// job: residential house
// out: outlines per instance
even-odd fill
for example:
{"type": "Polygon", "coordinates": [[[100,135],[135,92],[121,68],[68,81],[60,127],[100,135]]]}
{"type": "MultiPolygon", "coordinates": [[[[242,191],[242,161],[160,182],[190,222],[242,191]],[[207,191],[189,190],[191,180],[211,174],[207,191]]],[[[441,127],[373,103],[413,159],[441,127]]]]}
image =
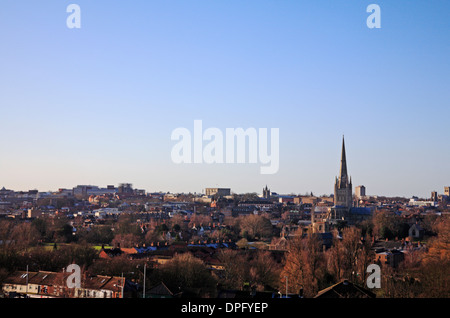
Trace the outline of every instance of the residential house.
{"type": "Polygon", "coordinates": [[[320,291],[314,298],[374,298],[377,296],[372,292],[362,287],[347,280],[343,280],[338,283],[320,291]]]}
{"type": "Polygon", "coordinates": [[[19,297],[40,298],[56,298],[69,296],[69,295],[65,282],[70,273],[59,273],[42,271],[36,272],[17,271],[5,278],[2,286],[2,290],[8,297],[19,297]]]}
{"type": "Polygon", "coordinates": [[[123,298],[123,295],[125,287],[125,278],[119,277],[102,276],[92,276],[85,279],[82,283],[81,287],[75,289],[75,298],[123,298]]]}
{"type": "Polygon", "coordinates": [[[146,298],[176,298],[181,296],[181,292],[176,294],[169,289],[163,282],[162,282],[152,287],[150,290],[146,291],[145,296],[146,294],[146,298]]]}
{"type": "Polygon", "coordinates": [[[67,279],[71,273],[67,272],[51,272],[43,271],[35,272],[17,271],[6,277],[3,282],[2,286],[2,290],[6,297],[14,298],[18,297],[39,298],[123,298],[137,290],[136,285],[134,285],[123,277],[99,276],[93,276],[81,279],[81,287],[69,288],[67,285],[67,279]]]}
{"type": "Polygon", "coordinates": [[[410,237],[414,239],[422,239],[425,231],[416,221],[409,229],[409,233],[408,231],[409,237],[410,237]]]}
{"type": "Polygon", "coordinates": [[[62,272],[56,273],[58,272],[39,271],[34,275],[29,278],[28,283],[28,294],[31,298],[35,297],[40,298],[49,298],[62,297],[69,296],[67,287],[66,283],[68,276],[72,273],[62,272]]]}
{"type": "Polygon", "coordinates": [[[394,249],[390,250],[384,250],[376,252],[375,257],[375,262],[378,264],[392,266],[390,267],[396,268],[404,259],[404,253],[399,250],[394,249]]]}
{"type": "Polygon", "coordinates": [[[37,274],[33,272],[32,273],[24,271],[17,271],[5,278],[2,285],[2,291],[5,295],[13,297],[24,295],[28,294],[28,281],[29,277],[37,274]]]}

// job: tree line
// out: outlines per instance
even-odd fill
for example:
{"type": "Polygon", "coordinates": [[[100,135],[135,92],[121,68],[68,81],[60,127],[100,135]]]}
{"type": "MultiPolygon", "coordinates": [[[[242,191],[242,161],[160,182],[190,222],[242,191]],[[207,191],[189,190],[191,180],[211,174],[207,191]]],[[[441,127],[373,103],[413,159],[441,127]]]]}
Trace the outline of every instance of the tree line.
{"type": "MultiPolygon", "coordinates": [[[[13,270],[23,270],[27,264],[30,270],[60,271],[72,262],[80,265],[86,275],[121,275],[143,284],[143,265],[147,265],[146,287],[155,285],[162,281],[174,291],[189,291],[198,295],[212,297],[218,287],[225,289],[275,292],[287,289],[289,293],[296,294],[302,292],[305,297],[313,297],[318,291],[342,280],[346,279],[364,286],[367,278],[366,267],[374,261],[373,236],[383,237],[383,233],[389,233],[386,228],[394,235],[399,234],[402,229],[401,222],[389,213],[380,212],[369,222],[363,222],[357,227],[342,226],[339,239],[335,234],[330,248],[324,250],[323,243],[317,235],[304,235],[301,231],[289,239],[285,252],[265,250],[231,249],[220,249],[215,256],[222,269],[210,271],[210,265],[188,252],[175,254],[173,258],[164,264],[156,265],[147,260],[131,260],[124,255],[109,259],[99,259],[99,251],[93,247],[92,243],[108,244],[117,241],[124,242],[124,237],[131,237],[125,244],[131,246],[155,235],[171,230],[183,232],[183,227],[189,226],[177,219],[161,224],[154,224],[154,228],[146,233],[127,216],[116,222],[92,228],[75,240],[64,219],[36,219],[31,222],[20,222],[9,220],[0,220],[0,280],[13,270]],[[38,243],[46,240],[54,241],[50,249],[38,243]]],[[[382,288],[374,291],[380,297],[449,297],[450,257],[450,222],[448,217],[425,219],[425,227],[434,235],[429,237],[426,249],[415,250],[410,247],[398,269],[381,263],[382,288]]],[[[273,228],[264,216],[250,216],[230,220],[228,228],[222,229],[224,237],[242,238],[246,237],[250,240],[269,239],[274,235],[273,228]]],[[[198,218],[193,221],[210,221],[198,218]]]]}

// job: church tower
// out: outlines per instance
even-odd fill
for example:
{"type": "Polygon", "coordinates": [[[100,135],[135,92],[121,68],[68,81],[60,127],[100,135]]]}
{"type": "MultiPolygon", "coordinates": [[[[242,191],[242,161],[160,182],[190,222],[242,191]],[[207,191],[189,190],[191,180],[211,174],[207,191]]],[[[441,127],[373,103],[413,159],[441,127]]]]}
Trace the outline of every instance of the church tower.
{"type": "Polygon", "coordinates": [[[265,188],[263,188],[263,198],[268,199],[272,198],[271,197],[271,193],[269,188],[268,190],[267,184],[265,188]]]}
{"type": "Polygon", "coordinates": [[[352,206],[352,184],[351,177],[349,178],[347,171],[347,167],[345,147],[344,137],[343,136],[341,159],[339,177],[336,177],[334,191],[334,203],[335,207],[341,207],[350,209],[352,206]]]}

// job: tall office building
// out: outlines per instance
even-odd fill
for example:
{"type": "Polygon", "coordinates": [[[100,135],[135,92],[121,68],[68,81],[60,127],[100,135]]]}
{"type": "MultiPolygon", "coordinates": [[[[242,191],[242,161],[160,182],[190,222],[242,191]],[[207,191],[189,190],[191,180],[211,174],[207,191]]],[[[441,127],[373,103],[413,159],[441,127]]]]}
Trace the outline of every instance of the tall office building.
{"type": "Polygon", "coordinates": [[[361,199],[360,198],[365,196],[366,194],[366,189],[364,185],[360,185],[360,186],[355,187],[355,195],[357,199],[361,199]]]}

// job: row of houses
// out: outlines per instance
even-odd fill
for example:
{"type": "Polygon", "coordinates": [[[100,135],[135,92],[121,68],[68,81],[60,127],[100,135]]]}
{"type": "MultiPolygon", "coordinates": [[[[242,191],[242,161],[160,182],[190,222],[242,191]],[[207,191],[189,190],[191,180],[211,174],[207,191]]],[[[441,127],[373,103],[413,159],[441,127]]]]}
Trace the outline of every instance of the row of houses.
{"type": "MultiPolygon", "coordinates": [[[[122,298],[125,279],[119,277],[97,276],[87,278],[84,282],[81,288],[72,289],[70,293],[64,291],[68,289],[63,284],[69,273],[41,272],[24,272],[19,271],[7,277],[3,285],[3,292],[8,297],[49,298],[60,298],[64,297],[79,298],[122,298]]],[[[314,298],[375,298],[375,294],[361,286],[352,283],[346,280],[342,281],[319,292],[314,298]]],[[[303,298],[302,290],[297,294],[282,295],[280,291],[278,294],[271,292],[257,292],[253,290],[227,290],[219,289],[216,298],[303,298]]],[[[182,297],[182,293],[176,293],[172,291],[163,282],[151,288],[146,295],[146,298],[177,298],[182,297]]]]}
{"type": "Polygon", "coordinates": [[[227,241],[221,241],[217,240],[213,241],[202,241],[192,241],[188,243],[179,242],[175,244],[168,245],[167,243],[154,246],[127,248],[116,247],[114,248],[103,248],[100,252],[99,257],[103,259],[111,259],[118,256],[126,256],[129,260],[138,259],[144,259],[152,261],[156,266],[164,264],[173,258],[173,255],[188,252],[205,262],[206,265],[211,269],[223,269],[217,257],[218,253],[221,249],[237,249],[237,246],[235,242],[227,241]]]}
{"type": "Polygon", "coordinates": [[[14,298],[73,298],[123,298],[126,293],[130,291],[130,283],[124,277],[106,276],[97,276],[83,277],[79,288],[69,288],[67,282],[71,273],[67,272],[56,272],[40,271],[36,272],[20,271],[16,271],[8,276],[3,280],[2,289],[3,294],[7,297],[14,298]]]}

